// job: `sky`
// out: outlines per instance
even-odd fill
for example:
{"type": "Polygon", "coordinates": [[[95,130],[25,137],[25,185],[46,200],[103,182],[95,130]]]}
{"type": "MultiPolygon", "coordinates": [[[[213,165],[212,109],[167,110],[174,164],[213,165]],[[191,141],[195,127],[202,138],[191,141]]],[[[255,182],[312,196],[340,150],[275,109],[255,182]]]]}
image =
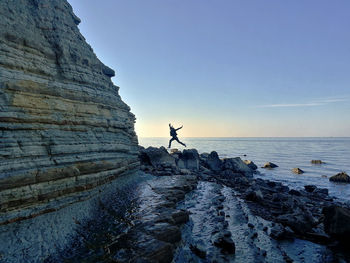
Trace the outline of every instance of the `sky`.
{"type": "Polygon", "coordinates": [[[169,137],[169,122],[176,127],[183,125],[183,129],[178,132],[179,137],[265,137],[350,136],[350,1],[302,0],[178,0],[68,0],[77,16],[82,20],[79,29],[102,62],[116,71],[116,76],[111,79],[120,89],[120,94],[137,118],[135,128],[139,137],[169,137]]]}

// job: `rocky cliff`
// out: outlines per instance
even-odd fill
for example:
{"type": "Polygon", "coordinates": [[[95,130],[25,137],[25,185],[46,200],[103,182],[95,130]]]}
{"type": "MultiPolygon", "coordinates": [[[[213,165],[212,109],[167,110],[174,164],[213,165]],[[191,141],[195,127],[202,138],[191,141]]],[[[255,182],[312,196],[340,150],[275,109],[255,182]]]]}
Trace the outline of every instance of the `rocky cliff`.
{"type": "Polygon", "coordinates": [[[55,211],[72,203],[89,198],[89,194],[80,194],[113,180],[117,177],[134,170],[139,164],[137,156],[138,152],[137,139],[134,129],[135,118],[130,109],[121,99],[118,93],[119,88],[110,81],[115,72],[100,62],[77,28],[80,19],[74,15],[71,7],[66,0],[1,0],[0,6],[0,225],[34,217],[43,213],[55,211]]]}

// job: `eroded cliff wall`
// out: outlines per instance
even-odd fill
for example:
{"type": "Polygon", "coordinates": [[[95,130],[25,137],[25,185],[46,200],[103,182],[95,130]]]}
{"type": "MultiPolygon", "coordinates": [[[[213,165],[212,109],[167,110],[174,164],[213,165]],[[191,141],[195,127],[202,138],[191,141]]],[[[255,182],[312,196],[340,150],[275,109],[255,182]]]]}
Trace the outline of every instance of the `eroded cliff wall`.
{"type": "MultiPolygon", "coordinates": [[[[66,0],[0,0],[0,6],[0,225],[36,216],[82,200],[82,196],[75,198],[77,194],[104,184],[124,174],[134,170],[139,164],[137,156],[138,152],[137,139],[134,129],[135,118],[130,109],[121,99],[118,93],[118,87],[113,85],[110,79],[115,72],[100,62],[77,28],[80,21],[74,14],[71,7],[66,0]]],[[[85,199],[90,197],[84,194],[85,199]]]]}

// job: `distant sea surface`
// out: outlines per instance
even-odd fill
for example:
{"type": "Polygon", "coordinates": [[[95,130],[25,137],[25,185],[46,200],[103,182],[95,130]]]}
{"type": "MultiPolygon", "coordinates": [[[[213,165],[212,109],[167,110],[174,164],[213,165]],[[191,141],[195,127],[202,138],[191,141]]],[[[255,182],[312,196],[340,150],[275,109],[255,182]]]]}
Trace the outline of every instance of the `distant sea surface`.
{"type": "MultiPolygon", "coordinates": [[[[220,158],[239,157],[243,160],[247,159],[252,161],[259,167],[258,171],[262,174],[255,176],[271,180],[279,181],[293,188],[300,189],[305,185],[309,184],[313,184],[323,188],[328,188],[330,195],[337,197],[341,199],[350,200],[350,184],[342,184],[330,182],[329,177],[343,171],[350,175],[350,137],[342,138],[273,138],[180,138],[181,141],[187,144],[187,149],[195,148],[200,153],[215,151],[219,154],[220,158]],[[280,167],[270,170],[259,168],[267,162],[273,162],[280,167]],[[291,169],[297,167],[306,172],[300,175],[292,173],[291,169]],[[326,164],[317,165],[311,164],[311,160],[322,160],[326,164]]],[[[167,147],[170,138],[141,138],[139,140],[139,144],[145,147],[151,146],[158,147],[162,146],[167,147]]],[[[173,141],[172,147],[181,150],[185,148],[173,141]]]]}

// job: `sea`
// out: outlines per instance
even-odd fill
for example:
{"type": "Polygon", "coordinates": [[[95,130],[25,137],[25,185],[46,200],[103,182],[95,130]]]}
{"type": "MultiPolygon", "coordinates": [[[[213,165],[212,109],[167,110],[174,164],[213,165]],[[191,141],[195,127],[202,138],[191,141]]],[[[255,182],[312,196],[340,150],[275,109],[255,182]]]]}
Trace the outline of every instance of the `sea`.
{"type": "MultiPolygon", "coordinates": [[[[328,178],[340,172],[345,172],[350,175],[350,137],[329,137],[275,138],[199,138],[187,137],[179,139],[186,144],[188,149],[197,149],[199,153],[209,153],[214,150],[218,153],[220,158],[224,158],[239,157],[243,160],[251,160],[259,167],[258,172],[255,176],[261,178],[282,182],[292,188],[297,189],[303,189],[305,185],[315,185],[322,188],[327,188],[330,195],[345,201],[350,201],[350,184],[338,183],[330,182],[328,178]],[[267,170],[260,168],[267,162],[273,162],[279,166],[276,168],[267,170]],[[303,174],[293,174],[292,168],[301,168],[305,173],[303,174]],[[310,160],[321,160],[325,164],[312,164],[310,160]]],[[[161,137],[153,138],[139,137],[139,144],[146,148],[150,146],[157,147],[163,146],[167,147],[170,138],[161,137]]],[[[181,150],[186,148],[174,141],[171,147],[181,150]]]]}

